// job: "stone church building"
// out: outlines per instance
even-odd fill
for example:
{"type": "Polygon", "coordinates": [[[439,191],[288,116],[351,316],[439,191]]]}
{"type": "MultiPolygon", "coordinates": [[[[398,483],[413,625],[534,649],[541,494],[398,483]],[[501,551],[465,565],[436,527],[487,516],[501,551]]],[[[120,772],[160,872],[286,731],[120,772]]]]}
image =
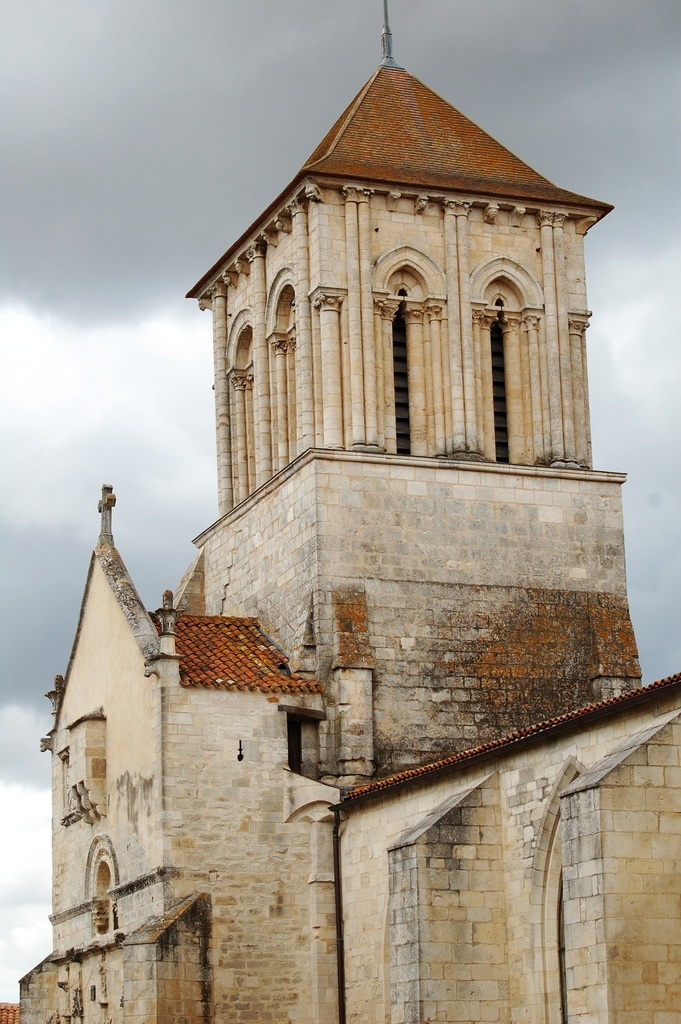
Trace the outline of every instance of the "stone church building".
{"type": "Polygon", "coordinates": [[[188,293],[213,315],[219,518],[196,539],[196,560],[156,613],[145,610],[113,540],[113,488],[102,489],[100,537],[92,558],[71,660],[51,692],[54,726],[43,742],[53,761],[53,953],[21,981],[22,1024],[470,1024],[678,1024],[681,1020],[681,674],[643,688],[626,595],[620,475],[592,468],[585,338],[588,323],[583,238],[611,207],[551,184],[397,64],[386,31],[383,62],[292,181],[188,293]]]}

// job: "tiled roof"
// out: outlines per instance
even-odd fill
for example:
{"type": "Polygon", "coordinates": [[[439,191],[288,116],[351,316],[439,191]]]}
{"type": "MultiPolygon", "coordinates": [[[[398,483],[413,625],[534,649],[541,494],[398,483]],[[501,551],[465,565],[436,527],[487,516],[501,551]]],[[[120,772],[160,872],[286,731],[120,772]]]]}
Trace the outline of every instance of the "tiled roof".
{"type": "Polygon", "coordinates": [[[20,1005],[16,1004],[0,1003],[0,1024],[20,1024],[20,1005]]]}
{"type": "Polygon", "coordinates": [[[302,171],[388,183],[486,194],[494,196],[594,206],[606,213],[610,206],[559,188],[537,173],[434,92],[406,71],[380,67],[339,119],[306,163],[302,171]]]}
{"type": "Polygon", "coordinates": [[[286,197],[310,175],[407,186],[425,190],[447,190],[492,197],[585,206],[602,216],[612,209],[611,205],[561,189],[540,175],[412,75],[403,70],[380,67],[337,121],[295,177],[272,203],[187,293],[188,298],[198,297],[217,270],[236,254],[251,236],[254,229],[277,211],[286,197]]]}
{"type": "Polygon", "coordinates": [[[603,713],[639,703],[660,691],[681,684],[681,672],[655,683],[603,701],[584,706],[572,712],[540,722],[506,736],[458,753],[433,763],[402,772],[352,790],[343,797],[343,804],[393,788],[478,758],[487,754],[500,751],[539,736],[550,733],[581,720],[596,717],[603,713]]]}
{"type": "Polygon", "coordinates": [[[180,671],[182,686],[191,687],[236,690],[260,690],[266,692],[322,692],[323,688],[320,684],[291,672],[288,658],[263,632],[257,619],[214,616],[199,616],[184,614],[178,618],[176,629],[176,651],[180,658],[180,671]]]}

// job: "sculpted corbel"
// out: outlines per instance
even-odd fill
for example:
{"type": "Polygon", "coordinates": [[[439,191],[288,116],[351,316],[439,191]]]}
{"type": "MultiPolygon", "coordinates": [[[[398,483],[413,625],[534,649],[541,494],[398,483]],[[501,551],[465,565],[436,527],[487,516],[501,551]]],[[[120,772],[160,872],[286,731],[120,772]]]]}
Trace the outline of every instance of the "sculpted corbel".
{"type": "Polygon", "coordinates": [[[323,195],[318,185],[314,182],[307,180],[303,187],[303,194],[305,199],[309,202],[323,202],[323,195]]]}
{"type": "Polygon", "coordinates": [[[499,212],[499,205],[495,203],[490,203],[485,207],[484,216],[485,221],[490,224],[494,224],[497,220],[499,212]]]}
{"type": "Polygon", "coordinates": [[[426,210],[429,204],[429,198],[427,194],[419,194],[415,199],[415,214],[423,214],[426,210]]]}

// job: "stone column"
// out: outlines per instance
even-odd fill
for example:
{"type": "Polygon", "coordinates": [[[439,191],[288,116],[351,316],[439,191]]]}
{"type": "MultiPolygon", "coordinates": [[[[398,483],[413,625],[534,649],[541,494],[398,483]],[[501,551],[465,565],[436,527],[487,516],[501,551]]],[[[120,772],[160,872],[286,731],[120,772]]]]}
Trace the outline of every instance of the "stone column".
{"type": "Polygon", "coordinates": [[[351,445],[364,445],[366,440],[365,435],[364,407],[364,383],[362,339],[361,281],[360,276],[359,243],[358,204],[363,195],[362,190],[354,187],[343,188],[346,201],[345,208],[347,283],[348,292],[347,299],[350,365],[351,433],[351,445]]]}
{"type": "Polygon", "coordinates": [[[459,290],[459,275],[456,208],[458,204],[446,199],[443,204],[444,209],[445,259],[446,282],[447,286],[449,369],[451,392],[447,397],[447,403],[451,409],[452,435],[448,440],[448,448],[451,453],[460,453],[466,450],[466,441],[464,391],[459,290]]]}
{"type": "Polygon", "coordinates": [[[358,208],[360,283],[364,395],[365,441],[367,445],[378,447],[378,424],[377,363],[374,327],[373,290],[373,264],[371,252],[370,198],[372,190],[362,190],[359,199],[358,208]]]}
{"type": "Polygon", "coordinates": [[[374,336],[376,363],[376,398],[377,420],[377,435],[379,448],[385,450],[386,382],[385,378],[386,360],[384,349],[384,343],[383,324],[381,316],[382,299],[375,299],[373,304],[374,312],[374,336]]]}
{"type": "Polygon", "coordinates": [[[295,309],[296,343],[297,347],[296,366],[297,443],[293,436],[291,457],[315,445],[315,425],[311,307],[309,296],[310,285],[309,238],[307,202],[297,198],[288,208],[292,219],[295,257],[294,262],[296,281],[295,309]]]}
{"type": "Polygon", "coordinates": [[[296,357],[297,343],[295,329],[289,332],[286,362],[287,398],[287,462],[292,460],[298,452],[298,446],[297,442],[298,432],[297,411],[298,407],[296,389],[296,357]]]}
{"type": "Polygon", "coordinates": [[[504,325],[504,366],[506,390],[509,460],[510,464],[523,464],[526,460],[524,442],[525,438],[520,346],[520,320],[517,315],[506,314],[504,325]]]}
{"type": "Polygon", "coordinates": [[[323,408],[323,382],[321,332],[319,313],[316,309],[312,322],[313,362],[314,406],[314,415],[315,433],[314,442],[316,447],[322,447],[324,443],[323,408]]]}
{"type": "Polygon", "coordinates": [[[254,410],[256,487],[260,486],[272,475],[269,355],[266,334],[266,313],[265,244],[258,242],[247,251],[247,258],[251,264],[253,315],[253,365],[254,383],[253,400],[254,410]]]}
{"type": "Polygon", "coordinates": [[[443,310],[441,305],[430,304],[425,308],[429,323],[432,369],[431,373],[433,400],[434,446],[434,455],[442,457],[447,453],[446,443],[445,400],[443,373],[443,363],[441,333],[441,323],[443,310]]]}
{"type": "Polygon", "coordinates": [[[410,439],[411,454],[417,456],[428,456],[428,427],[427,422],[423,330],[423,310],[418,308],[408,308],[404,314],[406,325],[409,404],[410,439]]]}
{"type": "Polygon", "coordinates": [[[246,444],[248,475],[248,493],[254,491],[257,486],[256,473],[256,435],[254,413],[254,374],[250,371],[246,377],[245,401],[246,405],[246,444]]]}
{"type": "Polygon", "coordinates": [[[481,453],[482,449],[478,432],[478,424],[475,363],[475,354],[472,333],[472,314],[470,298],[468,218],[472,203],[464,202],[456,202],[458,272],[459,276],[459,304],[463,374],[466,440],[466,450],[470,453],[481,453]]]}
{"type": "Polygon", "coordinates": [[[570,342],[573,391],[573,412],[575,431],[575,452],[576,460],[582,467],[591,467],[590,413],[588,398],[588,382],[586,356],[586,331],[589,325],[585,317],[571,316],[568,321],[570,342]]]}
{"type": "Polygon", "coordinates": [[[480,352],[480,363],[482,383],[482,423],[483,453],[486,459],[492,462],[496,461],[496,438],[495,431],[490,328],[497,318],[486,311],[478,309],[473,311],[472,317],[474,337],[474,341],[480,352]]]}
{"type": "Polygon", "coordinates": [[[384,417],[385,447],[387,453],[396,455],[396,426],[393,349],[393,324],[394,318],[399,308],[399,303],[380,300],[377,305],[381,319],[381,327],[384,387],[384,417]]]}
{"type": "Polygon", "coordinates": [[[324,425],[324,446],[331,448],[343,448],[343,430],[341,378],[340,331],[340,312],[342,300],[338,295],[320,294],[315,301],[315,307],[319,310],[322,356],[323,421],[324,425]]]}
{"type": "Polygon", "coordinates": [[[234,501],[233,493],[229,401],[229,386],[227,376],[226,354],[228,333],[227,328],[227,285],[225,281],[218,281],[211,289],[213,325],[214,391],[215,403],[217,465],[218,473],[218,504],[219,514],[223,515],[233,507],[234,501]]]}
{"type": "Polygon", "coordinates": [[[543,463],[545,459],[542,408],[540,361],[539,346],[539,318],[534,315],[525,315],[522,320],[522,326],[527,336],[527,344],[529,371],[532,437],[535,463],[543,463]]]}
{"type": "Polygon", "coordinates": [[[553,235],[558,333],[560,357],[564,456],[567,462],[576,463],[575,430],[572,385],[571,352],[568,321],[568,313],[563,225],[567,216],[555,213],[553,217],[553,235]]]}
{"type": "Polygon", "coordinates": [[[247,374],[243,372],[234,372],[231,377],[233,389],[235,430],[235,451],[236,503],[243,501],[248,494],[248,462],[246,416],[246,402],[247,374]]]}
{"type": "Polygon", "coordinates": [[[561,380],[557,309],[556,284],[553,243],[553,213],[541,210],[538,215],[538,223],[540,228],[545,312],[545,322],[548,386],[550,450],[548,454],[550,462],[562,462],[565,458],[562,421],[561,380]]]}
{"type": "Polygon", "coordinates": [[[276,435],[277,441],[274,471],[281,469],[288,462],[288,424],[287,361],[288,343],[287,339],[275,339],[272,343],[272,348],[276,369],[275,376],[276,398],[276,435]]]}
{"type": "Polygon", "coordinates": [[[534,464],[536,460],[534,452],[532,414],[531,385],[530,381],[528,337],[522,323],[522,317],[519,319],[519,340],[521,387],[523,415],[523,439],[524,463],[529,465],[534,464]]]}

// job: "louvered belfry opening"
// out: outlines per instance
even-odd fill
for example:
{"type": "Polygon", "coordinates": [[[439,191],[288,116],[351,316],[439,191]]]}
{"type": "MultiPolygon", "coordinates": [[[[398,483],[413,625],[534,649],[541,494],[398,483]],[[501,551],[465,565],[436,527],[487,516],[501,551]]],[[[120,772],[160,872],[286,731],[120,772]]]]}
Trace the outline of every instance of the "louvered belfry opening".
{"type": "Polygon", "coordinates": [[[509,464],[508,428],[505,373],[504,360],[504,345],[503,328],[501,318],[503,314],[503,303],[498,299],[496,305],[500,306],[499,318],[492,325],[490,330],[494,421],[495,448],[496,462],[509,464]]]}
{"type": "Polygon", "coordinates": [[[409,396],[406,322],[404,318],[404,302],[400,306],[393,322],[393,355],[396,431],[396,450],[398,455],[409,455],[411,450],[410,443],[409,396]]]}

